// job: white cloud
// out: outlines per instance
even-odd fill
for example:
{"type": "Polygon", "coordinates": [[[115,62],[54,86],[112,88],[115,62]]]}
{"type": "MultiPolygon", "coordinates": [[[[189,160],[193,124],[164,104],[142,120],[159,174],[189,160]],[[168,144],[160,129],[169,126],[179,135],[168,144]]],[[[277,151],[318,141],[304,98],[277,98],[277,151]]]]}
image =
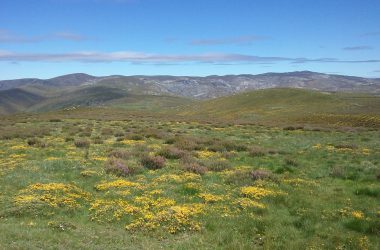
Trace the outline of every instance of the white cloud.
{"type": "Polygon", "coordinates": [[[364,60],[342,60],[335,58],[298,58],[263,56],[258,56],[245,54],[227,53],[184,54],[158,54],[141,52],[127,51],[107,52],[87,51],[64,53],[22,53],[7,51],[0,51],[0,61],[20,62],[25,61],[33,62],[37,61],[46,62],[65,62],[69,61],[84,62],[119,62],[142,63],[160,63],[164,64],[169,63],[206,63],[210,64],[227,63],[268,63],[285,62],[301,64],[304,63],[379,63],[380,60],[376,59],[364,60]]]}
{"type": "Polygon", "coordinates": [[[24,36],[16,34],[8,30],[2,29],[0,29],[0,43],[33,43],[47,41],[56,40],[77,41],[81,41],[89,39],[85,36],[75,33],[67,31],[56,32],[56,33],[39,36],[24,36]]]}

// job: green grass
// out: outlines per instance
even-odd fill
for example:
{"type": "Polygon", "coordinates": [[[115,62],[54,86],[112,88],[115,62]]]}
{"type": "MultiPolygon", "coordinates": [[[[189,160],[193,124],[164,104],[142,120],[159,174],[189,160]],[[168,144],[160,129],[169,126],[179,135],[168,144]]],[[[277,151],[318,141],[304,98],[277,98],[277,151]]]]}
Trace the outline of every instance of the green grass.
{"type": "MultiPolygon", "coordinates": [[[[380,164],[380,132],[376,129],[357,129],[345,130],[338,127],[313,130],[306,127],[292,129],[273,126],[262,126],[251,124],[218,123],[211,119],[207,122],[201,122],[201,118],[171,116],[163,117],[154,113],[106,108],[94,108],[35,115],[6,116],[0,121],[0,249],[61,249],[65,248],[110,249],[126,248],[133,249],[305,249],[380,249],[380,243],[380,164]],[[143,167],[140,160],[147,156],[167,156],[164,167],[153,171],[143,167]],[[135,172],[124,171],[122,176],[116,176],[120,171],[107,172],[105,166],[112,163],[117,170],[119,162],[128,168],[140,170],[135,172]],[[209,170],[196,175],[183,166],[191,163],[209,170]],[[263,179],[251,176],[254,170],[266,170],[263,179]],[[89,149],[74,146],[77,141],[90,141],[89,149]],[[28,140],[38,136],[38,143],[28,146],[28,140]],[[109,162],[110,157],[121,157],[116,161],[109,162]]],[[[316,94],[319,101],[326,101],[326,97],[316,94]]],[[[220,118],[228,111],[221,109],[220,118]]]]}
{"type": "Polygon", "coordinates": [[[218,98],[192,104],[183,108],[179,113],[185,116],[209,118],[213,118],[226,121],[253,122],[267,124],[316,124],[336,126],[351,126],[380,127],[380,97],[372,95],[361,94],[333,93],[287,88],[279,88],[277,89],[269,89],[246,92],[230,96],[218,98]]]}

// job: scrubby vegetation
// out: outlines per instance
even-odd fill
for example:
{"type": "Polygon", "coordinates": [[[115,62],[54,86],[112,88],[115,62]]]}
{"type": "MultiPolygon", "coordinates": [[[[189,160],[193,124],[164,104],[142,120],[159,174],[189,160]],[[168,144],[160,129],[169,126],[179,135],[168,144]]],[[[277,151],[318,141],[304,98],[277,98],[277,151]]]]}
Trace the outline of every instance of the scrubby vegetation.
{"type": "Polygon", "coordinates": [[[81,115],[76,111],[69,115],[54,117],[50,115],[9,117],[1,121],[0,134],[0,246],[5,249],[50,248],[59,245],[68,248],[135,248],[156,249],[160,248],[193,249],[209,248],[224,249],[379,249],[380,245],[380,134],[378,130],[365,128],[323,127],[315,129],[305,126],[271,126],[198,121],[169,120],[137,115],[103,117],[103,120],[91,119],[85,112],[81,115]]]}

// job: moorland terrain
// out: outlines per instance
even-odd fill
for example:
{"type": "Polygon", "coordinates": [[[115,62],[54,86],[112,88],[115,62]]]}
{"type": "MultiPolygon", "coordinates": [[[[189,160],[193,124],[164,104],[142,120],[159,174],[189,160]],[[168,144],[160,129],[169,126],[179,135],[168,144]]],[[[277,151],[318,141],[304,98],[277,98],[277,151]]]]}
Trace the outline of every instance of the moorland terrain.
{"type": "Polygon", "coordinates": [[[81,249],[157,249],[161,248],[184,249],[312,249],[380,249],[380,111],[379,80],[331,75],[308,72],[294,72],[281,74],[196,77],[171,77],[124,76],[96,77],[83,74],[75,74],[46,80],[28,79],[0,82],[0,247],[6,249],[81,249]]]}

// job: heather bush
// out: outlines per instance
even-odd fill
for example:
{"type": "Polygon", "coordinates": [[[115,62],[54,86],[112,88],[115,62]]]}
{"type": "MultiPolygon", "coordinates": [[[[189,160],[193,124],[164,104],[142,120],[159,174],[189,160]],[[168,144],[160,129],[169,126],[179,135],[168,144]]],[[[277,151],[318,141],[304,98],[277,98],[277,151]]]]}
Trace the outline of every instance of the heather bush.
{"type": "Polygon", "coordinates": [[[65,142],[69,142],[74,141],[74,138],[72,137],[66,137],[65,140],[65,142]]]}
{"type": "Polygon", "coordinates": [[[227,184],[242,185],[250,185],[252,182],[252,178],[250,173],[249,170],[236,170],[231,174],[227,176],[225,181],[226,181],[227,184]]]}
{"type": "Polygon", "coordinates": [[[94,138],[93,139],[93,143],[96,144],[103,144],[104,142],[102,138],[98,136],[94,138]]]}
{"type": "Polygon", "coordinates": [[[285,158],[284,161],[286,165],[293,166],[295,167],[299,165],[298,164],[296,160],[294,159],[289,158],[285,158]]]}
{"type": "Polygon", "coordinates": [[[115,132],[114,135],[116,137],[123,137],[125,134],[123,131],[119,130],[115,132]]]}
{"type": "Polygon", "coordinates": [[[127,162],[121,159],[113,158],[112,156],[105,164],[105,169],[106,173],[111,173],[118,176],[126,176],[142,172],[142,167],[139,165],[135,163],[129,162],[127,162]]]}
{"type": "Polygon", "coordinates": [[[128,134],[127,133],[126,138],[130,140],[134,140],[138,141],[139,140],[143,140],[144,138],[142,135],[138,134],[128,134]]]}
{"type": "Polygon", "coordinates": [[[203,166],[196,162],[192,162],[190,163],[186,163],[183,165],[183,169],[188,172],[190,172],[202,175],[206,173],[208,171],[207,167],[203,166]]]}
{"type": "Polygon", "coordinates": [[[127,159],[131,158],[132,154],[131,152],[124,149],[114,149],[116,150],[112,150],[108,155],[110,157],[118,158],[123,159],[127,159]]]}
{"type": "Polygon", "coordinates": [[[29,146],[33,146],[43,148],[47,147],[47,143],[38,138],[31,138],[27,140],[27,143],[29,146]]]}
{"type": "Polygon", "coordinates": [[[89,148],[90,146],[90,141],[87,139],[77,139],[74,141],[74,145],[79,148],[89,148]]]}
{"type": "Polygon", "coordinates": [[[111,128],[102,128],[101,133],[103,135],[104,135],[108,136],[113,135],[113,129],[111,128]]]}
{"type": "Polygon", "coordinates": [[[251,157],[257,157],[264,156],[268,153],[267,150],[264,149],[260,147],[256,146],[251,148],[250,147],[249,154],[251,157]]]}
{"type": "Polygon", "coordinates": [[[229,169],[232,167],[230,163],[226,160],[205,160],[207,161],[203,161],[204,165],[211,171],[219,172],[224,170],[229,169]]]}
{"type": "Polygon", "coordinates": [[[257,170],[253,170],[250,174],[251,178],[255,181],[257,180],[272,179],[273,177],[273,176],[272,172],[268,170],[259,169],[257,170]]]}
{"type": "Polygon", "coordinates": [[[164,157],[168,159],[179,159],[183,157],[186,153],[186,152],[175,147],[164,147],[166,148],[162,148],[157,154],[164,157]]]}
{"type": "Polygon", "coordinates": [[[178,148],[184,150],[190,150],[188,151],[195,150],[201,150],[205,148],[200,139],[193,137],[183,136],[179,136],[177,137],[176,137],[174,145],[178,148]]]}
{"type": "Polygon", "coordinates": [[[160,169],[164,167],[165,167],[165,162],[166,162],[164,157],[160,156],[154,156],[146,155],[142,157],[140,161],[143,166],[149,169],[153,170],[160,169]]]}
{"type": "Polygon", "coordinates": [[[31,138],[27,140],[27,144],[30,146],[33,146],[37,144],[40,140],[37,138],[31,138]]]}
{"type": "Polygon", "coordinates": [[[49,122],[62,122],[62,120],[57,118],[52,118],[54,119],[50,119],[49,122]]]}

